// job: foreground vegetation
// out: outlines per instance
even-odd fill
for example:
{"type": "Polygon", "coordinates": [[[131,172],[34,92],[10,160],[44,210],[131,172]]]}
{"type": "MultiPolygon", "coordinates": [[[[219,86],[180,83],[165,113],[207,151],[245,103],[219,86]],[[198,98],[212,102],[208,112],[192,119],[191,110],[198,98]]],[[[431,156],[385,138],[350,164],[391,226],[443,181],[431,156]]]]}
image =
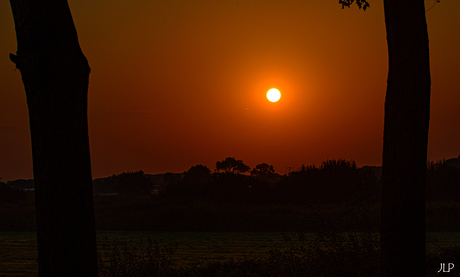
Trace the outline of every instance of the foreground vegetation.
{"type": "Polygon", "coordinates": [[[142,249],[132,248],[122,241],[117,240],[102,247],[99,260],[100,276],[246,276],[305,276],[306,272],[310,276],[375,276],[378,268],[378,253],[377,238],[370,233],[356,235],[350,234],[323,234],[312,240],[307,239],[307,235],[303,233],[285,235],[285,241],[291,245],[287,248],[279,248],[275,246],[267,252],[264,257],[252,257],[243,259],[214,262],[205,261],[188,266],[182,266],[173,259],[174,249],[170,247],[160,247],[157,243],[150,240],[143,244],[142,249]]]}
{"type": "MultiPolygon", "coordinates": [[[[186,265],[175,259],[175,248],[171,246],[162,246],[149,238],[136,246],[130,245],[123,239],[116,239],[100,246],[99,257],[100,276],[219,276],[308,276],[378,276],[379,266],[379,253],[378,234],[370,232],[324,232],[316,233],[313,238],[307,233],[298,232],[296,233],[284,234],[285,247],[273,246],[262,255],[250,256],[237,259],[232,258],[225,261],[210,261],[206,260],[186,265]]],[[[437,276],[441,263],[447,262],[456,264],[460,263],[460,246],[445,247],[430,247],[427,256],[426,276],[437,276]]],[[[451,272],[451,276],[457,276],[455,272],[451,272]]]]}
{"type": "MultiPolygon", "coordinates": [[[[303,276],[330,276],[339,271],[346,272],[354,267],[360,267],[362,263],[372,263],[378,254],[378,233],[358,232],[340,232],[305,233],[301,232],[287,233],[272,232],[268,233],[252,232],[247,233],[217,232],[116,232],[98,232],[98,245],[100,276],[144,276],[156,272],[163,276],[272,276],[276,273],[283,277],[297,271],[300,276],[303,270],[311,270],[303,276]],[[315,262],[313,254],[322,261],[315,262]],[[311,263],[308,267],[308,262],[317,264],[317,269],[311,263]]],[[[4,250],[0,260],[0,276],[37,276],[36,249],[36,238],[33,232],[10,233],[0,233],[0,247],[4,250]]],[[[458,266],[460,239],[460,233],[430,233],[427,236],[428,265],[427,270],[428,276],[437,275],[440,263],[453,263],[458,266]]],[[[363,276],[372,276],[378,268],[378,264],[367,264],[361,269],[354,270],[363,276]]],[[[456,276],[455,270],[448,275],[456,276]]]]}

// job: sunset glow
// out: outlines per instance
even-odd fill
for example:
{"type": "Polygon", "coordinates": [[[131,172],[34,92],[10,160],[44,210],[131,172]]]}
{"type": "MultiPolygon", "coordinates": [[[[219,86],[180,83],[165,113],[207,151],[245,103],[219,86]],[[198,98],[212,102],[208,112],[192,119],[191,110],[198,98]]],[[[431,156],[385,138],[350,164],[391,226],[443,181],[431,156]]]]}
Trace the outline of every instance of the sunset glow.
{"type": "MultiPolygon", "coordinates": [[[[319,164],[327,159],[354,159],[358,166],[381,165],[383,144],[384,108],[388,69],[388,53],[384,20],[383,1],[374,1],[365,12],[356,8],[344,9],[335,1],[229,1],[110,1],[70,0],[69,3],[81,48],[91,67],[88,95],[88,117],[92,172],[94,178],[110,176],[121,172],[142,170],[146,173],[184,172],[194,165],[203,164],[214,170],[215,162],[230,156],[240,159],[252,167],[260,163],[273,165],[277,173],[284,174],[303,165],[319,164]],[[265,95],[270,88],[278,88],[282,95],[278,102],[270,102],[265,95]]],[[[439,160],[457,157],[460,153],[460,92],[460,53],[460,1],[442,1],[426,13],[428,24],[432,88],[428,160],[439,160]]],[[[0,48],[0,143],[3,147],[0,153],[0,175],[2,181],[33,178],[31,145],[26,97],[20,72],[8,58],[8,53],[16,53],[17,46],[14,22],[9,1],[0,1],[0,26],[2,33],[0,48]]]]}

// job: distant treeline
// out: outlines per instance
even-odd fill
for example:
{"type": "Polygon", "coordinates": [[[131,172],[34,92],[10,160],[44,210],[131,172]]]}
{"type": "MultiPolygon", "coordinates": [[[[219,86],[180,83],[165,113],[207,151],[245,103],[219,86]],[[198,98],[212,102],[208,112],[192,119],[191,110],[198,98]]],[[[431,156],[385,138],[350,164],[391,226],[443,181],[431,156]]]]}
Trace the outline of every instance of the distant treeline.
{"type": "MultiPolygon", "coordinates": [[[[173,198],[180,196],[192,196],[198,198],[208,198],[226,201],[232,201],[252,203],[293,204],[323,203],[327,204],[362,201],[369,201],[374,202],[380,200],[380,185],[381,168],[368,166],[358,168],[355,162],[341,159],[324,161],[319,165],[302,166],[296,170],[284,175],[276,173],[274,167],[265,163],[259,164],[252,170],[240,160],[226,157],[225,161],[217,162],[214,171],[203,165],[192,166],[188,171],[181,173],[170,173],[155,175],[146,175],[142,171],[125,173],[94,181],[94,187],[95,193],[141,194],[148,195],[153,194],[159,197],[173,198]]],[[[450,165],[444,161],[427,163],[427,201],[451,201],[460,202],[460,168],[450,165]]]]}
{"type": "MultiPolygon", "coordinates": [[[[124,173],[94,180],[96,225],[98,230],[175,231],[287,231],[300,230],[315,231],[322,228],[336,228],[340,230],[379,230],[380,206],[380,167],[366,167],[358,168],[353,161],[339,160],[328,160],[317,166],[303,166],[289,174],[278,175],[272,165],[259,164],[252,170],[241,161],[233,158],[228,158],[218,163],[213,171],[202,165],[193,166],[187,172],[149,175],[141,171],[124,173]]],[[[427,231],[460,231],[460,224],[459,201],[460,169],[442,161],[428,163],[427,190],[427,231]]],[[[33,180],[17,180],[5,183],[0,182],[0,230],[7,231],[35,230],[35,209],[33,192],[26,191],[33,180]],[[18,189],[19,185],[26,189],[18,189]]]]}
{"type": "MultiPolygon", "coordinates": [[[[284,175],[276,173],[274,167],[265,163],[259,164],[251,170],[243,161],[230,157],[217,162],[212,172],[207,166],[201,165],[192,166],[188,171],[181,173],[171,173],[152,175],[145,174],[142,170],[135,172],[126,172],[105,178],[94,179],[93,184],[95,194],[150,195],[163,198],[171,198],[185,196],[223,201],[241,202],[261,204],[295,204],[322,203],[327,204],[362,201],[369,201],[374,202],[380,200],[380,182],[381,168],[367,166],[358,168],[353,160],[326,160],[319,165],[302,166],[296,170],[284,175]]],[[[427,163],[427,201],[433,202],[440,201],[449,201],[460,202],[460,168],[443,161],[427,163]]],[[[33,180],[18,179],[14,181],[0,182],[0,201],[15,201],[25,196],[24,190],[33,189],[33,180]]]]}
{"type": "MultiPolygon", "coordinates": [[[[313,166],[303,166],[298,170],[282,176],[276,173],[272,165],[259,164],[248,174],[241,170],[224,167],[219,167],[219,161],[213,173],[205,166],[198,165],[185,172],[181,178],[170,179],[164,185],[163,190],[159,191],[159,197],[193,196],[199,198],[217,199],[221,201],[228,201],[261,204],[295,204],[322,203],[327,204],[354,201],[374,201],[378,196],[379,180],[369,169],[359,169],[353,161],[337,160],[329,160],[322,163],[319,167],[313,166]]],[[[225,160],[232,164],[233,157],[225,160]]]]}

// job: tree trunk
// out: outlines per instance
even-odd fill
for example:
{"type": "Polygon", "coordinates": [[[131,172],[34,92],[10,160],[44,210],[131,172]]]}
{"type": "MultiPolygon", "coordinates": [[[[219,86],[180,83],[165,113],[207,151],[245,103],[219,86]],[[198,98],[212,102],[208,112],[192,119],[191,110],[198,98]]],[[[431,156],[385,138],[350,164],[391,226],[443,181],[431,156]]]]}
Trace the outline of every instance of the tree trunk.
{"type": "Polygon", "coordinates": [[[36,209],[39,276],[97,276],[97,256],[91,170],[87,118],[87,93],[90,68],[87,61],[80,48],[74,23],[66,0],[10,0],[15,23],[18,47],[16,55],[10,54],[10,58],[21,72],[27,98],[32,146],[36,209]]]}
{"type": "Polygon", "coordinates": [[[385,18],[389,57],[389,65],[388,82],[385,105],[382,186],[381,241],[381,270],[382,276],[426,276],[425,258],[426,254],[425,241],[425,205],[426,169],[431,87],[429,57],[428,34],[423,0],[384,0],[385,18]]]}

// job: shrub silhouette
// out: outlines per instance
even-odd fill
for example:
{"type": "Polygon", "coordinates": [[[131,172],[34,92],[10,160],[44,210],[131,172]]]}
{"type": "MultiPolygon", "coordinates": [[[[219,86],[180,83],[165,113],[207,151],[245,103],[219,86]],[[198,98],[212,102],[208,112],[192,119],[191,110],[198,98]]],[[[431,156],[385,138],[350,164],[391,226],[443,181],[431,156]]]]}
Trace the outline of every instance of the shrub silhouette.
{"type": "Polygon", "coordinates": [[[112,176],[117,186],[119,194],[127,194],[125,195],[133,194],[146,195],[150,195],[153,188],[153,183],[148,177],[143,174],[145,173],[141,170],[136,172],[125,172],[118,175],[114,175],[112,176]]]}
{"type": "Polygon", "coordinates": [[[438,201],[449,201],[460,202],[460,168],[455,167],[448,165],[444,159],[443,161],[433,162],[429,162],[427,166],[427,191],[426,195],[429,202],[438,201]]]}
{"type": "Polygon", "coordinates": [[[280,197],[282,202],[301,203],[321,203],[325,204],[340,203],[358,201],[368,201],[378,197],[378,180],[370,170],[357,169],[355,161],[338,160],[328,160],[322,163],[319,167],[313,166],[303,166],[297,171],[292,172],[281,180],[277,187],[277,193],[280,197]]]}

